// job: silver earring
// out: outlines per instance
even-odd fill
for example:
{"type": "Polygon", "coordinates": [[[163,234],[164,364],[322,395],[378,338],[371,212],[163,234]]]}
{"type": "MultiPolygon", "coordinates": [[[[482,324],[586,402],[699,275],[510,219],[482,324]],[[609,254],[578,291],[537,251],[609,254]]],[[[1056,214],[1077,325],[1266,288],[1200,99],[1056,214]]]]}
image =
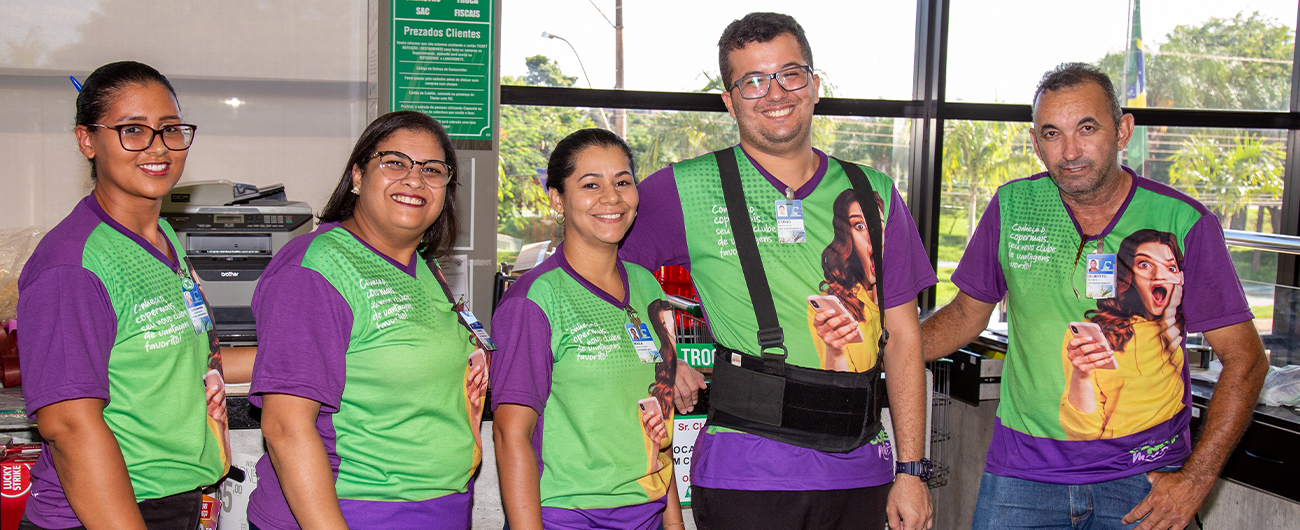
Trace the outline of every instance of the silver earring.
{"type": "Polygon", "coordinates": [[[556,223],[562,225],[564,224],[564,216],[561,212],[555,216],[556,223]]]}
{"type": "Polygon", "coordinates": [[[354,185],[351,189],[350,191],[354,194],[359,196],[360,192],[359,187],[354,185]]]}

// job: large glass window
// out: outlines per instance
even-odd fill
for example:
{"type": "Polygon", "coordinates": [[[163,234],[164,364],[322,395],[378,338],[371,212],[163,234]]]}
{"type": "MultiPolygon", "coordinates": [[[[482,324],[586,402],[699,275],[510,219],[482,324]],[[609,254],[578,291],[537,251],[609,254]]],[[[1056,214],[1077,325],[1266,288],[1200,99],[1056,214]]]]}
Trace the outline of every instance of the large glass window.
{"type": "MultiPolygon", "coordinates": [[[[1125,103],[1132,106],[1208,109],[1288,110],[1294,30],[1298,4],[1293,0],[1243,0],[1229,3],[1209,0],[1143,0],[1139,15],[1146,88],[1145,104],[1125,103]]],[[[1099,64],[1112,75],[1118,88],[1137,74],[1125,68],[1126,60],[1134,59],[1130,38],[1131,0],[1101,0],[1065,14],[1056,7],[1030,0],[1006,0],[994,2],[952,2],[951,9],[946,92],[949,101],[1029,103],[1041,75],[1061,62],[1076,61],[1099,64]],[[1012,31],[989,31],[990,27],[1011,26],[1012,31]]]]}
{"type": "Polygon", "coordinates": [[[938,251],[936,272],[939,278],[936,294],[936,302],[941,306],[952,300],[957,291],[950,278],[985,209],[999,186],[1011,180],[1028,176],[1043,170],[1032,149],[1028,123],[984,121],[955,121],[946,121],[942,169],[944,177],[941,192],[938,251]]]}
{"type": "MultiPolygon", "coordinates": [[[[760,0],[742,3],[663,0],[652,2],[623,1],[625,90],[689,92],[717,88],[713,82],[718,76],[717,42],[726,25],[750,12],[771,11],[789,14],[798,20],[808,35],[817,71],[836,97],[880,99],[912,99],[916,2],[848,2],[820,1],[796,3],[760,0]]],[[[565,73],[574,78],[574,87],[606,89],[615,88],[615,2],[611,0],[554,0],[545,2],[510,2],[502,8],[503,21],[501,67],[504,76],[526,76],[526,58],[541,55],[560,62],[565,73]],[[544,38],[543,33],[560,36],[573,45],[572,49],[561,40],[544,38]],[[583,74],[575,54],[580,57],[590,81],[583,74]]]]}
{"type": "MultiPolygon", "coordinates": [[[[548,159],[557,142],[577,129],[601,126],[608,117],[601,109],[527,106],[502,106],[501,161],[498,192],[498,261],[512,261],[522,246],[534,242],[559,239],[560,230],[554,221],[544,187],[548,159]]],[[[738,143],[736,123],[728,114],[709,112],[628,110],[628,140],[636,158],[638,178],[643,179],[665,166],[738,143]]],[[[893,177],[898,189],[906,192],[911,120],[883,118],[816,117],[813,126],[814,145],[834,156],[868,165],[893,177]]]]}
{"type": "MultiPolygon", "coordinates": [[[[1150,179],[1169,184],[1197,199],[1218,216],[1223,228],[1276,234],[1280,227],[1284,162],[1287,154],[1283,131],[1234,129],[1146,127],[1148,157],[1136,170],[1150,179]]],[[[937,271],[940,278],[936,299],[942,306],[958,292],[949,279],[996,188],[1011,179],[1020,178],[1043,170],[1031,148],[1028,123],[975,121],[949,121],[945,129],[942,199],[937,271]]],[[[1231,248],[1231,254],[1257,316],[1267,317],[1272,311],[1272,284],[1277,275],[1277,253],[1231,248]]]]}

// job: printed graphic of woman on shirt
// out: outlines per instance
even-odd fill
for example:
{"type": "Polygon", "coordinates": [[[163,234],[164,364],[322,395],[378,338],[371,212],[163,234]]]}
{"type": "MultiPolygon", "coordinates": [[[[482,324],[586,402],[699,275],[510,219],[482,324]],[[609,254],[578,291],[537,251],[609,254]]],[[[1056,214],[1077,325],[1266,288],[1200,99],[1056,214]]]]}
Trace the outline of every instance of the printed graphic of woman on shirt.
{"type": "Polygon", "coordinates": [[[1075,338],[1067,329],[1061,359],[1067,382],[1060,404],[1060,421],[1068,440],[1112,439],[1141,432],[1168,420],[1182,409],[1184,351],[1182,347],[1183,318],[1180,306],[1183,292],[1182,253],[1174,234],[1145,229],[1133,233],[1122,241],[1118,255],[1116,298],[1099,300],[1096,309],[1085,314],[1088,320],[1099,325],[1110,348],[1089,337],[1075,338]]]}
{"type": "MultiPolygon", "coordinates": [[[[876,289],[876,272],[872,257],[873,249],[867,225],[868,221],[852,189],[847,189],[839,195],[833,205],[833,238],[822,254],[822,263],[825,279],[820,286],[823,295],[836,297],[850,313],[846,315],[834,307],[809,308],[809,325],[821,363],[821,368],[827,370],[859,372],[867,371],[874,366],[877,350],[876,339],[880,334],[878,296],[876,289]]],[[[874,193],[878,210],[883,210],[883,204],[878,194],[874,193]]]]}
{"type": "Polygon", "coordinates": [[[672,308],[664,299],[651,302],[647,310],[655,334],[659,340],[659,350],[663,360],[655,365],[655,381],[648,386],[648,394],[658,405],[658,410],[643,403],[638,404],[641,416],[642,426],[646,436],[648,461],[652,463],[649,472],[657,471],[667,464],[660,456],[671,457],[671,452],[666,453],[662,451],[665,440],[667,440],[673,414],[672,395],[677,362],[675,351],[675,324],[672,308]]]}

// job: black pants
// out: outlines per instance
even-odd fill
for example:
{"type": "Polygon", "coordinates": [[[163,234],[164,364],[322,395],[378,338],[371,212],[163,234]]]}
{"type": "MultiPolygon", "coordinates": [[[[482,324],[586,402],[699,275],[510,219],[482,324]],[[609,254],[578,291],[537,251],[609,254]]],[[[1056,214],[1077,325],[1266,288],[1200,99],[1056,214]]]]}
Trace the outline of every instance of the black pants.
{"type": "MultiPolygon", "coordinates": [[[[201,511],[202,495],[200,489],[156,499],[144,501],[138,504],[148,530],[194,530],[198,525],[201,511]]],[[[31,522],[24,516],[19,525],[19,530],[47,530],[31,522]]],[[[67,530],[84,530],[86,526],[79,526],[67,530]]]]}
{"type": "Polygon", "coordinates": [[[698,530],[750,530],[758,528],[776,530],[856,530],[860,529],[879,530],[885,528],[887,496],[892,483],[874,487],[840,490],[786,491],[751,491],[714,489],[691,486],[691,509],[698,530]]]}

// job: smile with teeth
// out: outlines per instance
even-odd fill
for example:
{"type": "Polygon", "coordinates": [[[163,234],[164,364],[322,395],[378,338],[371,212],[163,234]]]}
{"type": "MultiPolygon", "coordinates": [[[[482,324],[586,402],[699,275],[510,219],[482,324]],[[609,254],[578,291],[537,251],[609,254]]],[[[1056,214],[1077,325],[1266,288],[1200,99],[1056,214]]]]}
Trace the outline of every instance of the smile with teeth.
{"type": "Polygon", "coordinates": [[[608,220],[617,220],[621,218],[625,214],[619,213],[615,213],[611,214],[594,214],[594,218],[595,217],[608,220]]]}
{"type": "Polygon", "coordinates": [[[390,196],[394,200],[401,203],[416,206],[423,206],[426,202],[424,199],[417,197],[407,195],[395,194],[390,196]]]}
{"type": "Polygon", "coordinates": [[[162,172],[167,170],[167,164],[163,163],[150,163],[148,164],[141,164],[137,167],[139,167],[146,171],[153,172],[162,172]]]}
{"type": "Polygon", "coordinates": [[[788,115],[792,112],[794,108],[793,106],[789,106],[781,109],[770,110],[761,112],[766,116],[776,118],[784,117],[788,115]]]}

